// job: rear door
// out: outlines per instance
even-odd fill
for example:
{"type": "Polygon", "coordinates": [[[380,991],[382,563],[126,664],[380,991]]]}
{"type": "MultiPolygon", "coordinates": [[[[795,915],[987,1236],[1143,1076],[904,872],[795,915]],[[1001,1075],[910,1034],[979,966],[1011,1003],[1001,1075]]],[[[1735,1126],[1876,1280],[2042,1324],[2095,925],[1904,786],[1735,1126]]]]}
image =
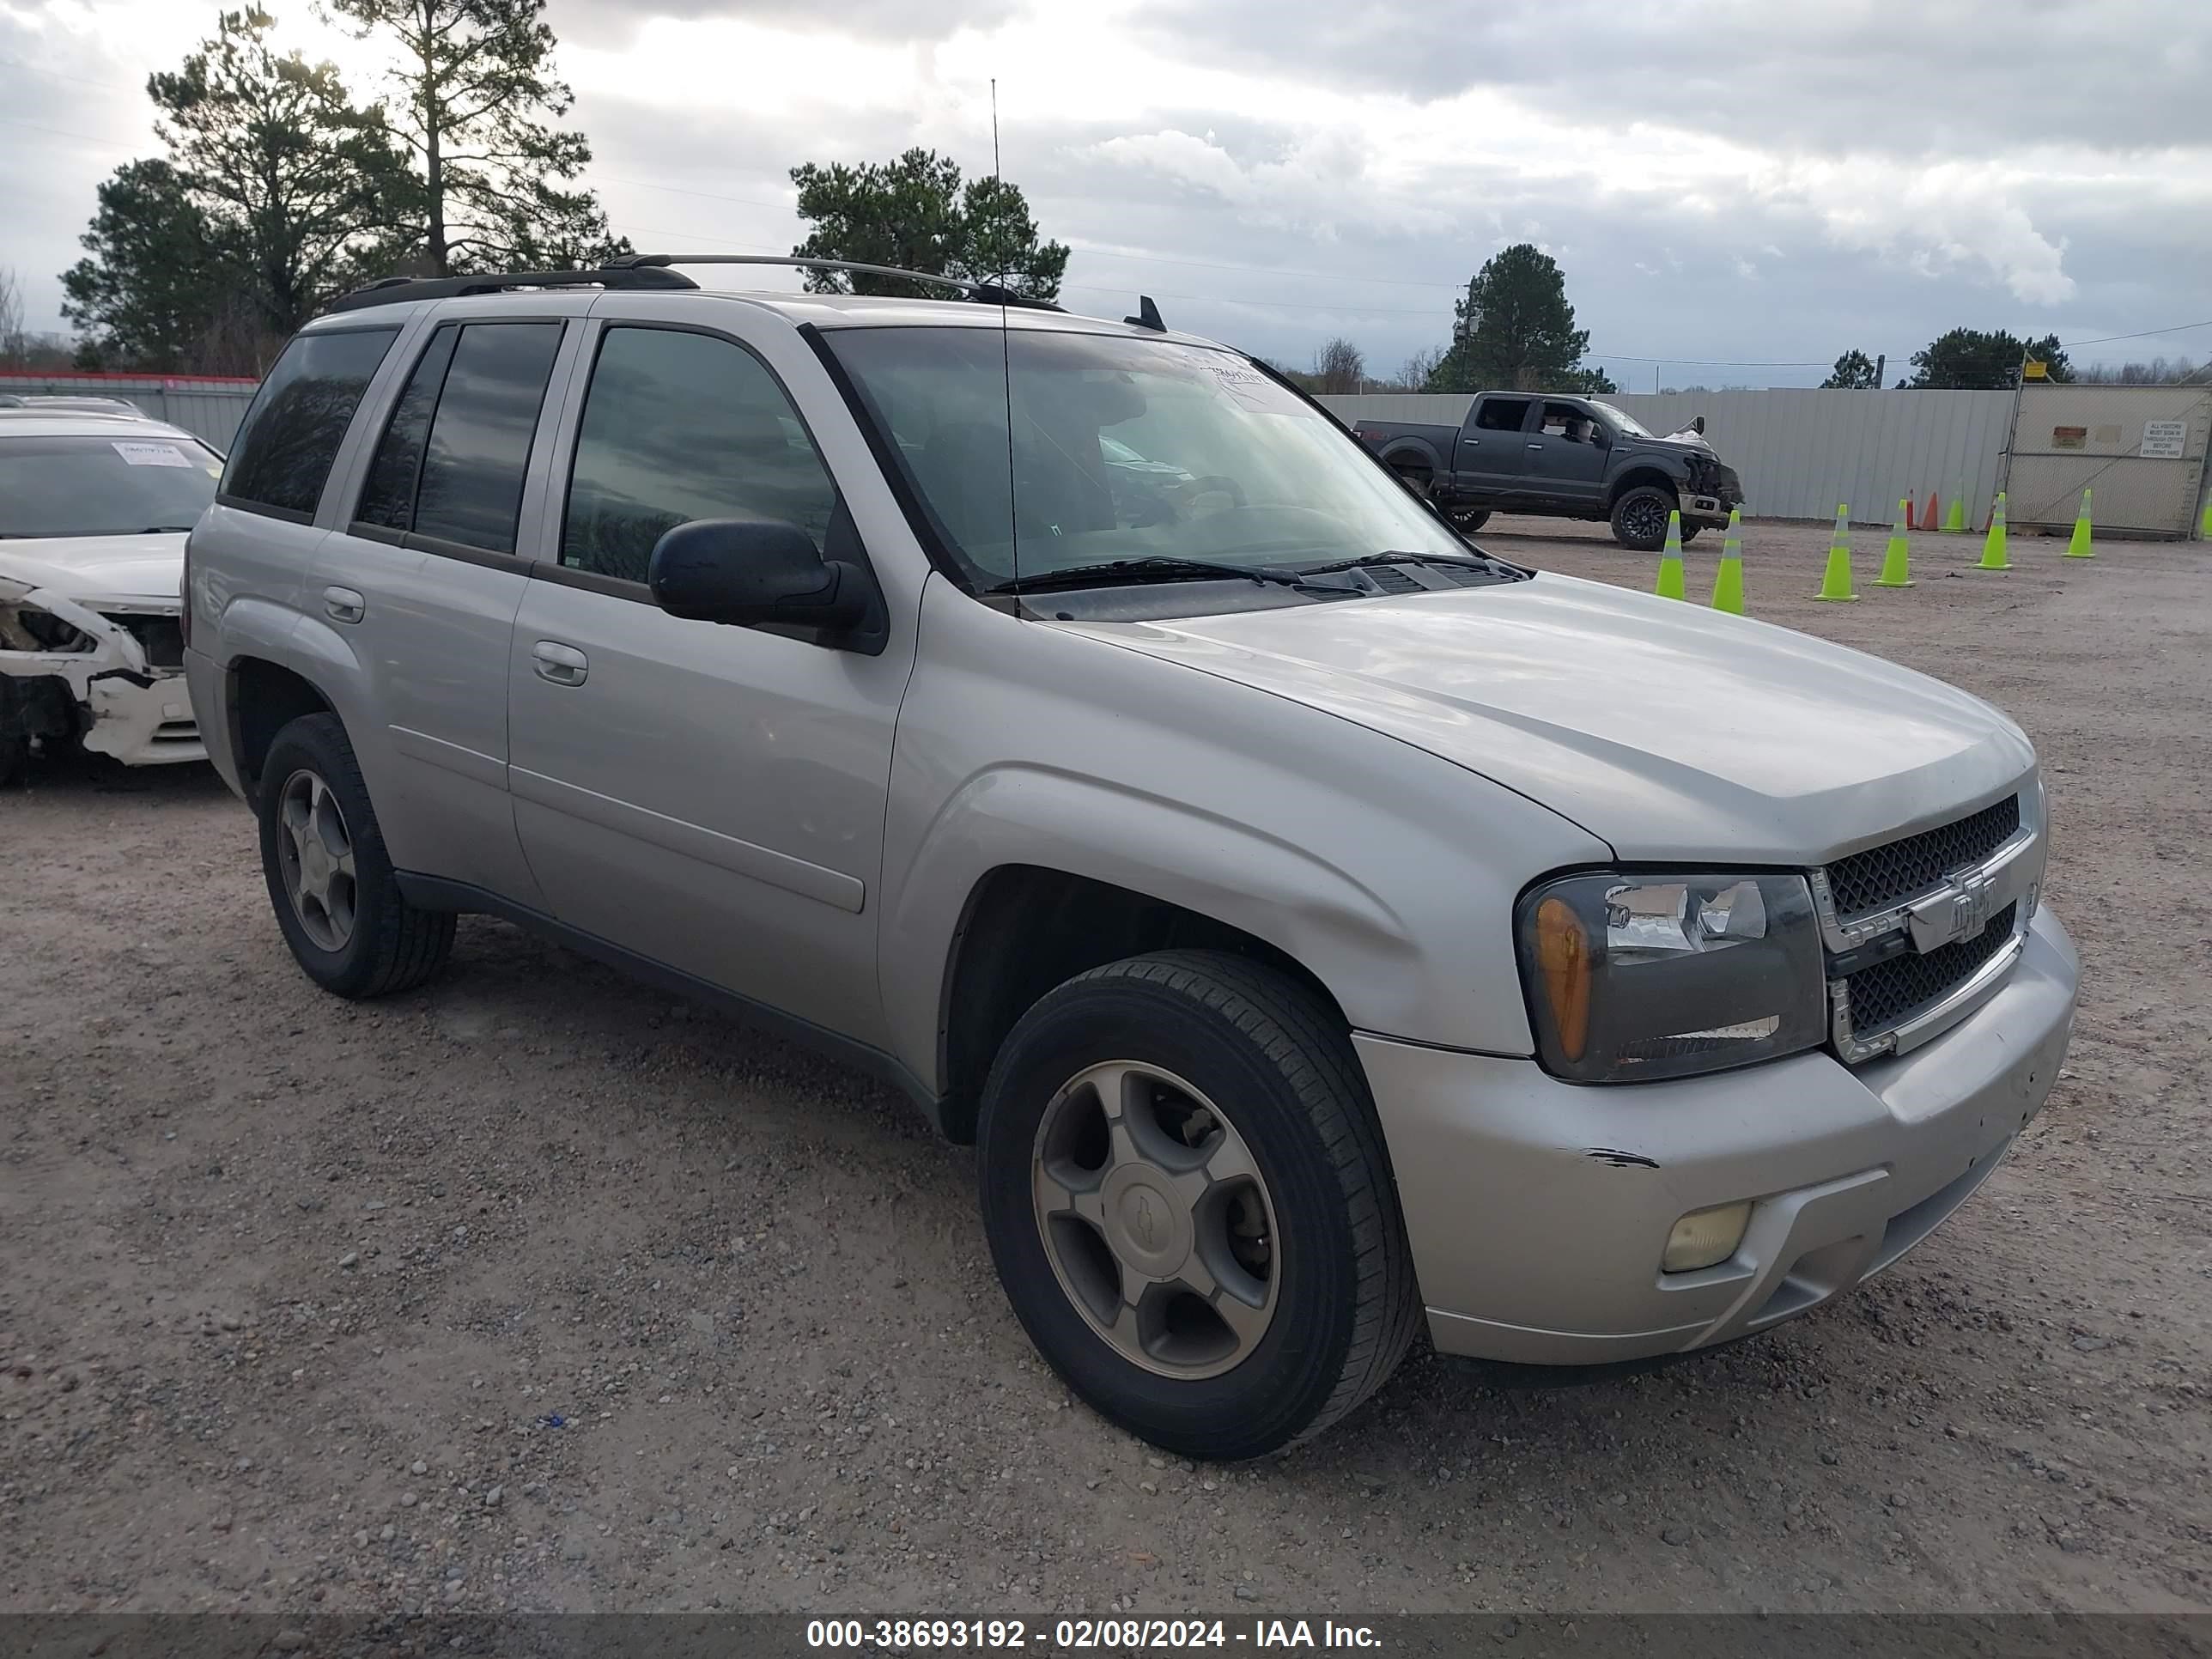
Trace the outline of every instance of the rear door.
{"type": "Polygon", "coordinates": [[[844,413],[823,369],[788,324],[720,304],[715,328],[629,314],[627,307],[599,325],[562,423],[564,497],[550,509],[547,550],[516,622],[510,671],[514,806],[524,847],[554,915],[563,923],[763,1006],[868,1043],[881,1037],[882,1010],[875,966],[876,903],[895,722],[914,652],[912,615],[890,617],[887,642],[873,654],[787,628],[726,626],[668,616],[644,584],[653,544],[672,526],[702,519],[767,518],[799,525],[829,557],[866,564],[852,517],[792,387],[828,420],[844,413]]]}
{"type": "Polygon", "coordinates": [[[1504,500],[1521,495],[1524,458],[1522,429],[1532,420],[1537,400],[1522,396],[1485,394],[1471,407],[1457,441],[1455,461],[1455,483],[1463,492],[1504,500]]]}
{"type": "Polygon", "coordinates": [[[1524,484],[1531,498],[1571,508],[1595,510],[1602,502],[1607,451],[1600,443],[1596,423],[1580,405],[1569,402],[1544,399],[1532,429],[1524,436],[1524,484]]]}
{"type": "Polygon", "coordinates": [[[362,467],[349,521],[324,544],[307,599],[353,650],[377,726],[378,765],[362,758],[394,866],[477,888],[529,905],[538,898],[517,836],[507,785],[507,663],[513,620],[528,586],[526,529],[542,510],[542,470],[532,471],[547,392],[564,374],[587,297],[548,297],[545,311],[443,313],[422,336],[410,374],[362,467]]]}

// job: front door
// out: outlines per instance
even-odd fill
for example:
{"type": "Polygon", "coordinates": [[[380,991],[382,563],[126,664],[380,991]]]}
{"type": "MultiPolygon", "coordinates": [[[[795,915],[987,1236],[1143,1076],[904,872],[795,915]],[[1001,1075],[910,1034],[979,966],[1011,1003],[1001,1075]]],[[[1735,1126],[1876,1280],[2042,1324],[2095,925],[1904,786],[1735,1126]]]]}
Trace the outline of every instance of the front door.
{"type": "Polygon", "coordinates": [[[1595,509],[1602,501],[1607,453],[1601,428],[1583,410],[1572,403],[1546,401],[1539,422],[1525,440],[1524,483],[1531,496],[1571,507],[1595,509]]]}
{"type": "Polygon", "coordinates": [[[794,405],[763,357],[729,334],[610,320],[601,328],[582,398],[564,500],[548,518],[554,542],[517,615],[509,673],[514,809],[525,852],[558,921],[772,1008],[872,1043],[882,1036],[874,951],[884,819],[897,707],[911,663],[912,632],[894,622],[890,647],[872,657],[792,632],[676,619],[653,605],[644,582],[653,544],[673,526],[702,519],[766,518],[799,524],[831,558],[864,559],[837,489],[794,405]]]}

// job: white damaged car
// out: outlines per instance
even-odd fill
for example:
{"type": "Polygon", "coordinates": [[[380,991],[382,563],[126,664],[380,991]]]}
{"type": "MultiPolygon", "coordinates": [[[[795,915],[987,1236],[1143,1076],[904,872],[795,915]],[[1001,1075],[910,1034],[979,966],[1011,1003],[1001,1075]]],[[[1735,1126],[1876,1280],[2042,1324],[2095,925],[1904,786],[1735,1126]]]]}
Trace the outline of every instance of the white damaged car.
{"type": "Polygon", "coordinates": [[[222,459],[191,433],[137,416],[25,408],[0,410],[0,785],[14,779],[32,753],[74,744],[131,766],[205,758],[183,678],[180,596],[185,536],[213,498],[222,459]]]}

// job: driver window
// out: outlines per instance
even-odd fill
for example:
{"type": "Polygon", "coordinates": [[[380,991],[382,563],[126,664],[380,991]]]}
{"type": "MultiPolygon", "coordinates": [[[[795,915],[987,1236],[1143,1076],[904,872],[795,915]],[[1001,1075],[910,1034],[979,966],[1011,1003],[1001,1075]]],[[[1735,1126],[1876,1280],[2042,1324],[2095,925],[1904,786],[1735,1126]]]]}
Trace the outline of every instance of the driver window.
{"type": "Polygon", "coordinates": [[[658,538],[674,526],[702,519],[760,518],[795,523],[822,548],[837,496],[830,477],[781,387],[757,358],[727,340],[696,333],[630,326],[608,329],[597,357],[576,443],[560,559],[568,567],[642,583],[658,538]]]}
{"type": "Polygon", "coordinates": [[[1544,408],[1541,432],[1544,437],[1575,443],[1589,444],[1595,441],[1595,422],[1574,404],[1547,402],[1544,408]]]}

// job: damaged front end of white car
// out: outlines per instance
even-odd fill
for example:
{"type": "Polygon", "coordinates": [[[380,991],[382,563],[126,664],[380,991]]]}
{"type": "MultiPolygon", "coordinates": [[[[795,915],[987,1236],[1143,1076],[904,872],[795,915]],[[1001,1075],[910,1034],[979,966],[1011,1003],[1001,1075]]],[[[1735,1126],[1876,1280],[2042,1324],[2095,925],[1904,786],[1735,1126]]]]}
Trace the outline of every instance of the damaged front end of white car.
{"type": "Polygon", "coordinates": [[[52,748],[74,744],[131,766],[205,758],[191,708],[183,672],[179,604],[160,598],[100,598],[97,605],[10,576],[0,558],[0,783],[6,782],[34,747],[52,748]]]}

